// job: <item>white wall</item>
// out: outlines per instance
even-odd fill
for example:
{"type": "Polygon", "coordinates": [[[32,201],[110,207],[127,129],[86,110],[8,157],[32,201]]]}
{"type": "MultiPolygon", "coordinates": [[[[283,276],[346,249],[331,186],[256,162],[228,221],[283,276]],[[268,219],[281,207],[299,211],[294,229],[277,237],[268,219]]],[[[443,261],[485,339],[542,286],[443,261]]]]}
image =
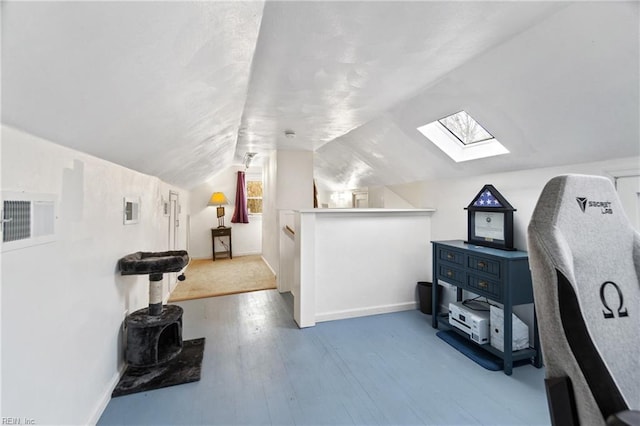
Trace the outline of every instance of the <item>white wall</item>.
{"type": "Polygon", "coordinates": [[[416,207],[409,202],[391,188],[387,186],[368,187],[369,197],[369,207],[376,208],[390,208],[394,209],[413,208],[416,207]]]}
{"type": "MultiPolygon", "coordinates": [[[[404,198],[404,196],[396,191],[395,186],[373,186],[339,191],[320,190],[318,194],[318,199],[319,205],[326,204],[326,208],[353,208],[353,194],[363,192],[368,194],[368,208],[387,208],[394,209],[415,208],[415,206],[404,198]]],[[[401,185],[399,190],[404,190],[405,187],[409,188],[409,185],[401,185]]],[[[420,192],[422,187],[414,184],[414,187],[420,192]]]]}
{"type": "Polygon", "coordinates": [[[292,210],[280,210],[279,221],[279,261],[277,278],[278,290],[280,293],[292,291],[295,280],[295,227],[295,212],[292,210]],[[288,229],[292,230],[293,233],[287,230],[288,229]]]}
{"type": "MultiPolygon", "coordinates": [[[[333,191],[328,194],[327,202],[328,208],[353,208],[353,190],[347,189],[348,190],[337,191],[333,191]]],[[[321,205],[320,200],[319,201],[319,205],[321,205]]]]}
{"type": "Polygon", "coordinates": [[[278,277],[280,258],[280,240],[283,226],[280,222],[280,211],[293,210],[308,208],[313,208],[313,152],[302,151],[279,150],[271,152],[264,171],[263,222],[263,257],[278,277]]]}
{"type": "Polygon", "coordinates": [[[432,211],[413,209],[310,209],[301,211],[296,215],[295,268],[295,279],[292,293],[294,297],[294,318],[300,327],[314,326],[316,322],[412,309],[416,308],[416,282],[425,280],[432,275],[431,271],[430,216],[432,211]]]}
{"type": "MultiPolygon", "coordinates": [[[[123,356],[120,331],[125,311],[131,312],[148,305],[148,276],[121,276],[117,271],[117,260],[131,252],[168,250],[168,218],[162,215],[162,198],[168,199],[170,189],[178,192],[182,206],[181,223],[186,223],[188,193],[151,177],[3,126],[2,131],[2,191],[54,194],[57,198],[56,214],[57,242],[2,253],[2,417],[31,417],[39,424],[89,424],[96,421],[109,400],[111,390],[118,380],[123,356]],[[123,226],[123,196],[141,196],[141,217],[138,224],[123,226]]],[[[186,248],[186,228],[179,228],[178,247],[186,248]]],[[[169,283],[165,277],[165,298],[169,283]]]]}
{"type": "Polygon", "coordinates": [[[309,208],[313,208],[313,152],[307,151],[295,151],[279,150],[277,157],[277,186],[276,190],[277,202],[276,209],[287,210],[309,208]]]}
{"type": "MultiPolygon", "coordinates": [[[[432,217],[432,240],[467,239],[467,213],[464,209],[485,184],[492,184],[517,210],[514,214],[514,244],[517,249],[527,251],[527,227],[540,194],[547,181],[556,175],[571,173],[603,175],[608,177],[615,176],[617,171],[640,170],[640,158],[634,157],[590,163],[568,165],[556,167],[534,169],[453,179],[437,180],[394,186],[394,189],[403,193],[418,207],[434,207],[436,211],[432,217]],[[417,191],[418,186],[421,190],[417,191]]],[[[514,312],[526,322],[532,331],[533,313],[531,306],[515,307],[514,312]]],[[[454,298],[453,291],[446,291],[444,305],[454,298]]]]}
{"type": "Polygon", "coordinates": [[[263,181],[263,191],[262,254],[264,260],[271,268],[278,278],[279,264],[279,242],[281,230],[278,225],[279,221],[279,213],[277,207],[277,162],[278,152],[274,150],[270,152],[264,168],[263,181]]]}
{"type": "Polygon", "coordinates": [[[317,186],[318,192],[317,196],[318,200],[318,207],[321,208],[329,208],[330,198],[333,191],[328,190],[320,187],[321,186],[317,186]]]}
{"type": "MultiPolygon", "coordinates": [[[[225,207],[224,225],[232,228],[233,255],[238,256],[254,254],[260,254],[262,250],[262,215],[250,215],[248,224],[230,222],[234,212],[237,178],[237,172],[245,170],[243,166],[232,166],[215,175],[212,179],[196,187],[190,191],[190,210],[191,214],[190,231],[190,253],[193,258],[212,259],[212,251],[211,228],[218,227],[218,220],[216,216],[216,208],[208,205],[209,200],[213,192],[224,192],[229,202],[225,207]]],[[[258,167],[250,167],[246,173],[262,173],[262,169],[258,167]]]]}
{"type": "Polygon", "coordinates": [[[465,239],[467,235],[467,213],[464,209],[485,184],[492,184],[517,210],[514,214],[514,247],[527,251],[526,230],[539,196],[544,186],[552,177],[562,174],[572,173],[602,175],[610,177],[617,171],[633,169],[640,171],[640,158],[636,157],[598,162],[543,168],[444,180],[435,180],[422,183],[423,191],[421,200],[417,200],[418,206],[434,207],[437,211],[433,216],[433,235],[434,240],[453,239],[465,239]]]}

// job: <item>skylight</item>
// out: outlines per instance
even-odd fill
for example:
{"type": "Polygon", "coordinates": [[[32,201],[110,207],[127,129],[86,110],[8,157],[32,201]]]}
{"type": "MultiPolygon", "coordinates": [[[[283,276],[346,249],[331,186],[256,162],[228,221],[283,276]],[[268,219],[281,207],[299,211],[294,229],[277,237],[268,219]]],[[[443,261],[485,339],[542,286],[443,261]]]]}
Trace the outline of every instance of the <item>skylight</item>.
{"type": "Polygon", "coordinates": [[[510,153],[507,149],[485,129],[465,111],[461,111],[422,126],[417,129],[434,144],[455,161],[460,162],[500,155],[510,153]]]}
{"type": "Polygon", "coordinates": [[[460,111],[460,112],[453,114],[438,120],[440,123],[465,145],[467,145],[491,139],[493,139],[493,136],[465,111],[460,111]]]}

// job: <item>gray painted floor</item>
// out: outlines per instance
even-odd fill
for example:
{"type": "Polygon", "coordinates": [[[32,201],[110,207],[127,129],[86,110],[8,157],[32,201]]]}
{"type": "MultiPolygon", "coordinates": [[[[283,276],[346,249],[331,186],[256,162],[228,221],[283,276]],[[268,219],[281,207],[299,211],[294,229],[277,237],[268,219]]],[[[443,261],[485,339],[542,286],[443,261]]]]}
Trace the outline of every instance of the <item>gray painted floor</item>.
{"type": "Polygon", "coordinates": [[[308,329],[298,329],[292,318],[292,300],[290,295],[280,295],[276,289],[176,303],[185,308],[183,339],[206,337],[206,343],[201,381],[112,399],[100,420],[99,425],[115,424],[308,425],[534,425],[550,424],[543,382],[543,370],[528,365],[515,368],[512,376],[483,369],[435,336],[436,331],[430,325],[430,317],[417,310],[323,323],[308,329]]]}

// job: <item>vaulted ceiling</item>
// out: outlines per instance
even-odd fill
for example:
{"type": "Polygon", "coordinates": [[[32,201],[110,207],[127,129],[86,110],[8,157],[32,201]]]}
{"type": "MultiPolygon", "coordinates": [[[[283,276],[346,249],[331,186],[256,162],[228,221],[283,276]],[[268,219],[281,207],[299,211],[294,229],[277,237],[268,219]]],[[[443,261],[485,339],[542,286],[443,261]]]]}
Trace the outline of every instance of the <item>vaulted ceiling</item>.
{"type": "Polygon", "coordinates": [[[322,186],[335,189],[391,184],[640,155],[640,91],[639,4],[635,2],[395,2],[364,1],[346,2],[309,1],[155,2],[2,2],[2,122],[41,137],[160,178],[181,187],[192,188],[233,164],[240,164],[245,152],[258,152],[263,159],[273,149],[314,150],[315,175],[322,186]],[[455,163],[427,141],[416,129],[421,125],[462,109],[467,110],[512,152],[499,157],[455,163]],[[295,138],[284,137],[287,130],[295,131],[295,138]]]}

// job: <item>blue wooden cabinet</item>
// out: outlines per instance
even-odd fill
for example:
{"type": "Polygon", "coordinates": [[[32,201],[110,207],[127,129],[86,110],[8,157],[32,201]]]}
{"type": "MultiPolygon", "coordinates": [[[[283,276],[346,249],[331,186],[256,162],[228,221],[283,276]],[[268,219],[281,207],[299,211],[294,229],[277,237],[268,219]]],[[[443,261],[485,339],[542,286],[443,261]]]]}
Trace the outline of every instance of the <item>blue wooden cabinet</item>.
{"type": "MultiPolygon", "coordinates": [[[[468,244],[460,240],[432,241],[433,248],[432,327],[457,330],[449,325],[447,314],[441,314],[438,285],[441,280],[457,288],[457,301],[462,300],[462,291],[465,290],[499,303],[503,305],[504,313],[504,353],[488,344],[479,346],[504,360],[504,374],[511,375],[514,361],[529,359],[537,368],[542,366],[537,328],[534,311],[534,338],[530,348],[512,352],[512,310],[514,305],[533,303],[533,293],[527,253],[522,251],[508,251],[468,244]]],[[[460,331],[461,336],[467,335],[460,331]]]]}

